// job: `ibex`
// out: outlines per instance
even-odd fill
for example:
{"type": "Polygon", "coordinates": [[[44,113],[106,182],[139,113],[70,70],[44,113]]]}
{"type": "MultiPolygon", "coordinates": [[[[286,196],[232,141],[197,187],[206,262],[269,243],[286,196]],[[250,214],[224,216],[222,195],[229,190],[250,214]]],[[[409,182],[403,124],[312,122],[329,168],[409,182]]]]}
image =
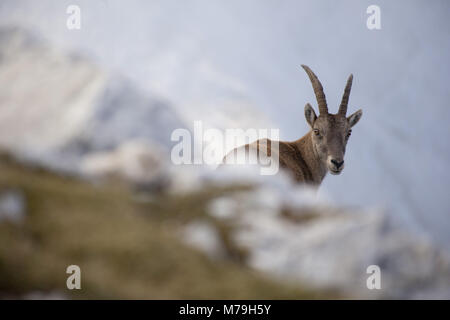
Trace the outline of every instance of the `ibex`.
{"type": "Polygon", "coordinates": [[[272,156],[278,156],[280,167],[288,170],[292,174],[296,181],[316,185],[320,185],[328,170],[332,174],[337,175],[341,173],[344,167],[344,156],[348,140],[351,134],[351,129],[360,119],[362,115],[362,110],[357,111],[346,118],[347,108],[353,77],[352,73],[348,79],[337,115],[328,113],[328,108],[323,88],[318,78],[308,66],[302,65],[309,77],[317,100],[319,112],[318,117],[311,105],[307,102],[304,112],[306,120],[311,129],[307,134],[298,140],[291,142],[279,141],[278,148],[278,152],[274,152],[269,139],[261,139],[249,144],[233,149],[224,159],[225,163],[231,154],[235,155],[238,151],[243,150],[248,153],[250,149],[260,155],[262,151],[265,155],[272,156]]]}

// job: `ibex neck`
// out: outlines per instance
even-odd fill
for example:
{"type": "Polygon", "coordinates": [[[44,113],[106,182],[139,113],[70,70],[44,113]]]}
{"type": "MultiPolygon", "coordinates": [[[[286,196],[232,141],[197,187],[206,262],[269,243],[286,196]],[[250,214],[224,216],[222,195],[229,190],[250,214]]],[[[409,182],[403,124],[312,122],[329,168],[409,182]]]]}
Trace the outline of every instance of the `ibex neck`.
{"type": "Polygon", "coordinates": [[[320,184],[324,178],[327,172],[327,170],[323,162],[319,157],[317,151],[316,151],[312,142],[312,130],[304,136],[298,140],[294,142],[303,159],[310,170],[313,178],[313,183],[320,184]]]}

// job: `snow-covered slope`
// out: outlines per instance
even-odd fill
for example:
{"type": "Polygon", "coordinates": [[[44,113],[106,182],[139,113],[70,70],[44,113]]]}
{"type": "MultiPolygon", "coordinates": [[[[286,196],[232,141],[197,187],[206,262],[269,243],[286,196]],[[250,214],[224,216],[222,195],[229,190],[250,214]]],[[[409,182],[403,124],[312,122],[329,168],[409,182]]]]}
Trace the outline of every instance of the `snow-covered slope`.
{"type": "Polygon", "coordinates": [[[448,9],[448,1],[419,2],[403,1],[376,1],[381,8],[382,30],[367,30],[366,25],[366,9],[373,2],[299,1],[193,1],[130,1],[125,4],[120,1],[78,1],[82,16],[82,30],[70,31],[65,27],[67,1],[3,1],[0,5],[1,24],[17,23],[41,32],[55,45],[85,51],[109,69],[119,70],[140,85],[143,91],[151,91],[167,98],[188,123],[198,118],[215,127],[257,127],[269,124],[281,129],[281,139],[295,140],[308,130],[302,113],[305,102],[315,102],[309,81],[299,66],[306,63],[318,74],[325,88],[331,110],[336,110],[348,73],[354,73],[354,83],[348,112],[363,108],[364,116],[355,128],[346,155],[346,168],[341,176],[326,177],[322,190],[337,201],[353,205],[388,207],[401,222],[428,233],[450,247],[450,201],[448,195],[450,172],[447,168],[450,158],[449,89],[450,51],[448,9]],[[255,108],[264,117],[254,117],[255,108]]]}
{"type": "Polygon", "coordinates": [[[87,59],[73,54],[65,54],[43,44],[28,32],[18,28],[0,28],[0,147],[16,154],[60,169],[77,170],[83,157],[89,153],[106,150],[111,150],[125,142],[137,138],[157,143],[169,150],[171,141],[167,138],[174,129],[185,126],[170,105],[160,99],[149,96],[136,89],[129,80],[101,69],[87,59]]]}

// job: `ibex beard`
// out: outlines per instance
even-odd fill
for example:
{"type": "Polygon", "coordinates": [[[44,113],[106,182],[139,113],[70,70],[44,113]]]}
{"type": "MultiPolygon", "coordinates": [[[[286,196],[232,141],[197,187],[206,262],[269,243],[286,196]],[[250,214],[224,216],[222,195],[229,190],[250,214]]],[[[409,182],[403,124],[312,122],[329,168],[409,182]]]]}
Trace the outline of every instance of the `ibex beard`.
{"type": "Polygon", "coordinates": [[[340,174],[344,167],[344,157],[348,140],[351,134],[351,129],[360,119],[362,115],[361,109],[349,116],[346,116],[348,103],[353,79],[353,75],[349,76],[337,114],[329,114],[328,108],[322,85],[317,77],[308,66],[302,65],[310,80],[318,103],[319,117],[309,103],[305,104],[304,114],[310,130],[306,135],[299,139],[291,142],[278,141],[276,150],[270,149],[274,142],[268,139],[258,140],[252,143],[238,147],[225,156],[224,163],[228,163],[229,155],[234,154],[238,151],[249,153],[255,150],[258,155],[265,154],[271,159],[278,158],[280,167],[290,172],[297,182],[320,185],[327,172],[336,175],[340,174]]]}

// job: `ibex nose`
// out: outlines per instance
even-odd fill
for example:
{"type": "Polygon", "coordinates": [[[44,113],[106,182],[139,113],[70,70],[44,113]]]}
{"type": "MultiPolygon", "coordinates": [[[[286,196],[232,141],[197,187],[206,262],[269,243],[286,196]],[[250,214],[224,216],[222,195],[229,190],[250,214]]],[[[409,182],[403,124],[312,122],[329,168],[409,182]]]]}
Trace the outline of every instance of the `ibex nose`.
{"type": "Polygon", "coordinates": [[[340,161],[340,162],[333,159],[331,161],[336,167],[338,169],[343,165],[344,161],[345,160],[340,161]]]}

